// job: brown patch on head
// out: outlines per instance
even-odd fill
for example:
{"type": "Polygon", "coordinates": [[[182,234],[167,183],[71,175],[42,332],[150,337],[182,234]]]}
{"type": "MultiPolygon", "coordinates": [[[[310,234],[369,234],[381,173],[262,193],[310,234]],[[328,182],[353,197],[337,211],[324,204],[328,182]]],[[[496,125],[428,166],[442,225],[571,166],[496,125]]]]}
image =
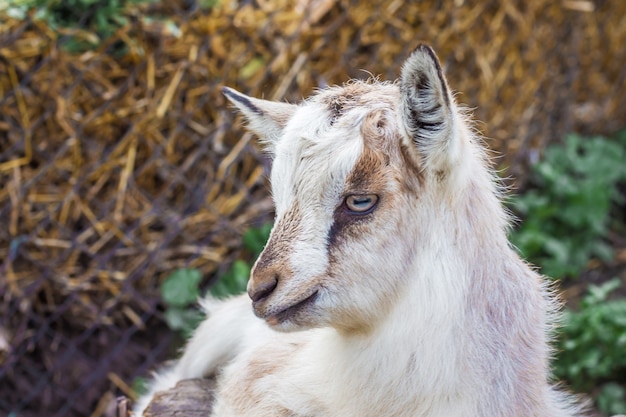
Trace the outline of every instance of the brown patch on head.
{"type": "Polygon", "coordinates": [[[354,96],[350,92],[345,94],[340,94],[333,96],[329,97],[327,102],[327,106],[330,112],[330,118],[331,126],[339,118],[344,114],[346,107],[351,107],[356,104],[354,96]]]}
{"type": "MultiPolygon", "coordinates": [[[[376,149],[384,150],[389,147],[389,141],[393,139],[391,133],[387,131],[387,122],[385,119],[385,112],[382,110],[375,110],[370,112],[364,120],[360,128],[362,137],[363,137],[366,146],[376,149]]],[[[388,152],[384,152],[382,156],[386,156],[388,161],[388,152]]]]}
{"type": "Polygon", "coordinates": [[[346,179],[344,188],[346,194],[366,194],[379,192],[383,191],[386,183],[385,174],[390,167],[389,155],[382,153],[365,146],[360,158],[355,164],[352,170],[346,179]]]}
{"type": "Polygon", "coordinates": [[[334,222],[329,232],[328,241],[329,247],[335,245],[341,236],[354,237],[360,233],[360,226],[366,223],[378,212],[393,204],[394,196],[396,191],[417,196],[424,185],[425,171],[420,167],[418,156],[412,154],[400,137],[400,133],[395,130],[394,121],[388,118],[386,109],[378,109],[370,112],[363,120],[359,129],[364,141],[363,152],[346,179],[344,187],[344,197],[351,194],[374,194],[379,197],[378,206],[374,212],[364,215],[349,214],[344,203],[337,207],[334,213],[334,222]],[[397,184],[397,190],[391,190],[393,182],[397,184]]]}
{"type": "Polygon", "coordinates": [[[378,196],[379,200],[376,208],[372,213],[359,215],[351,214],[347,208],[344,202],[335,209],[333,222],[327,239],[329,247],[336,245],[339,239],[343,239],[351,236],[355,237],[358,233],[359,226],[371,220],[374,215],[382,206],[387,205],[391,196],[385,194],[387,181],[390,168],[388,156],[365,147],[363,153],[346,180],[344,190],[344,196],[355,194],[374,194],[378,196]]]}
{"type": "Polygon", "coordinates": [[[396,174],[395,178],[405,192],[416,193],[423,183],[424,177],[424,170],[420,168],[416,155],[414,156],[401,139],[400,133],[395,130],[394,122],[387,119],[387,111],[380,109],[373,111],[366,117],[361,126],[361,133],[365,143],[365,147],[370,149],[370,151],[378,153],[380,158],[385,161],[384,165],[390,167],[395,167],[396,174]]]}
{"type": "Polygon", "coordinates": [[[373,103],[379,103],[382,101],[387,101],[391,102],[385,93],[376,94],[381,83],[371,82],[353,81],[341,87],[332,87],[320,94],[320,102],[326,106],[330,114],[330,122],[332,126],[339,118],[355,107],[361,107],[373,103]]]}

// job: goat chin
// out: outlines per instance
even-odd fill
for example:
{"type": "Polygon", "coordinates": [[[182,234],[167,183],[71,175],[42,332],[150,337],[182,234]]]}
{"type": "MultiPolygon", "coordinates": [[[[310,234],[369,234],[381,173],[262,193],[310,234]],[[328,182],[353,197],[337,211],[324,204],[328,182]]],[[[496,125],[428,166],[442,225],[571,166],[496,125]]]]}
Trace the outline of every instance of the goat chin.
{"type": "Polygon", "coordinates": [[[561,417],[582,415],[572,398],[549,384],[550,337],[559,306],[545,280],[523,261],[511,247],[506,234],[510,219],[500,203],[501,190],[467,116],[453,100],[437,57],[429,47],[421,45],[406,59],[399,82],[356,81],[323,90],[298,105],[259,100],[225,87],[224,94],[247,119],[249,129],[257,134],[273,159],[271,182],[276,211],[275,223],[267,245],[254,266],[248,286],[248,295],[223,301],[205,300],[209,318],[200,325],[175,364],[156,374],[150,392],[137,403],[136,412],[141,414],[155,393],[173,387],[179,380],[213,376],[218,382],[211,416],[300,417],[309,416],[532,417],[561,417]]]}

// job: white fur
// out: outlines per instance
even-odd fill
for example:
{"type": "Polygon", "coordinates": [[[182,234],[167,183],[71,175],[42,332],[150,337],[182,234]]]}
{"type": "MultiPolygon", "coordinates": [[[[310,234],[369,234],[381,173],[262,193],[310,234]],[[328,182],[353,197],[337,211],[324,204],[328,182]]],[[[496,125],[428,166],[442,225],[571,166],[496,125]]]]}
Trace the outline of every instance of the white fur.
{"type": "Polygon", "coordinates": [[[278,278],[277,288],[251,305],[245,296],[212,305],[211,316],[198,328],[178,363],[156,377],[152,390],[136,407],[140,414],[156,391],[171,388],[181,379],[215,375],[218,381],[213,417],[327,416],[514,417],[562,417],[579,415],[570,399],[549,386],[549,339],[555,306],[541,278],[521,260],[506,240],[508,218],[500,203],[497,186],[480,146],[451,97],[431,49],[420,47],[407,59],[400,83],[358,82],[322,91],[299,106],[280,106],[226,90],[227,97],[249,118],[251,128],[266,140],[274,159],[271,180],[276,209],[276,224],[266,248],[253,271],[248,290],[253,299],[261,287],[278,278]],[[363,217],[341,211],[346,193],[378,194],[380,203],[372,213],[363,217]],[[282,315],[284,309],[297,304],[311,294],[317,294],[313,301],[282,315]],[[383,161],[380,166],[366,161],[369,154],[383,161]],[[374,179],[360,186],[359,176],[374,179]]]}

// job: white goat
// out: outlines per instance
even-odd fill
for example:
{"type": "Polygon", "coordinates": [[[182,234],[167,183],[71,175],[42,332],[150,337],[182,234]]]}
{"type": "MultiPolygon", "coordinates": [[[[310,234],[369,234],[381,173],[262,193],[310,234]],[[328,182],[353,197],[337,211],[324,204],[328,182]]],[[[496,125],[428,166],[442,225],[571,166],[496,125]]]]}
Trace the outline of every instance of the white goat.
{"type": "Polygon", "coordinates": [[[248,286],[250,301],[241,296],[222,302],[207,301],[210,317],[197,330],[177,364],[156,378],[150,394],[141,400],[136,409],[143,410],[154,392],[173,387],[178,380],[214,375],[219,382],[212,416],[288,417],[321,416],[362,417],[401,416],[440,417],[556,417],[580,415],[572,400],[549,385],[550,334],[555,305],[543,279],[521,260],[507,240],[508,217],[499,200],[498,186],[479,142],[452,97],[433,50],[421,45],[406,60],[399,83],[353,81],[342,87],[328,88],[299,105],[257,100],[225,87],[224,94],[247,118],[251,130],[261,136],[273,158],[271,181],[277,217],[268,244],[254,267],[248,286]]]}

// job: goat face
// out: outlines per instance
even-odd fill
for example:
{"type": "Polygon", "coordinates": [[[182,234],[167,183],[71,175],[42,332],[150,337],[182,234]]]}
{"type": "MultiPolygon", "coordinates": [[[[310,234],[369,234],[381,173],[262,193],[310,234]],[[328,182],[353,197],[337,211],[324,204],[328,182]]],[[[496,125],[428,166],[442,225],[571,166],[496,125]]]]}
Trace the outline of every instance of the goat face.
{"type": "Polygon", "coordinates": [[[255,314],[277,330],[290,331],[330,325],[341,331],[366,331],[385,315],[402,289],[423,233],[420,215],[432,184],[454,165],[453,159],[457,146],[453,144],[454,107],[437,59],[430,48],[420,45],[405,62],[400,83],[356,82],[322,91],[299,106],[255,99],[225,87],[224,94],[247,118],[250,129],[260,136],[273,157],[271,182],[276,211],[275,224],[266,247],[254,267],[248,287],[255,314]]]}

